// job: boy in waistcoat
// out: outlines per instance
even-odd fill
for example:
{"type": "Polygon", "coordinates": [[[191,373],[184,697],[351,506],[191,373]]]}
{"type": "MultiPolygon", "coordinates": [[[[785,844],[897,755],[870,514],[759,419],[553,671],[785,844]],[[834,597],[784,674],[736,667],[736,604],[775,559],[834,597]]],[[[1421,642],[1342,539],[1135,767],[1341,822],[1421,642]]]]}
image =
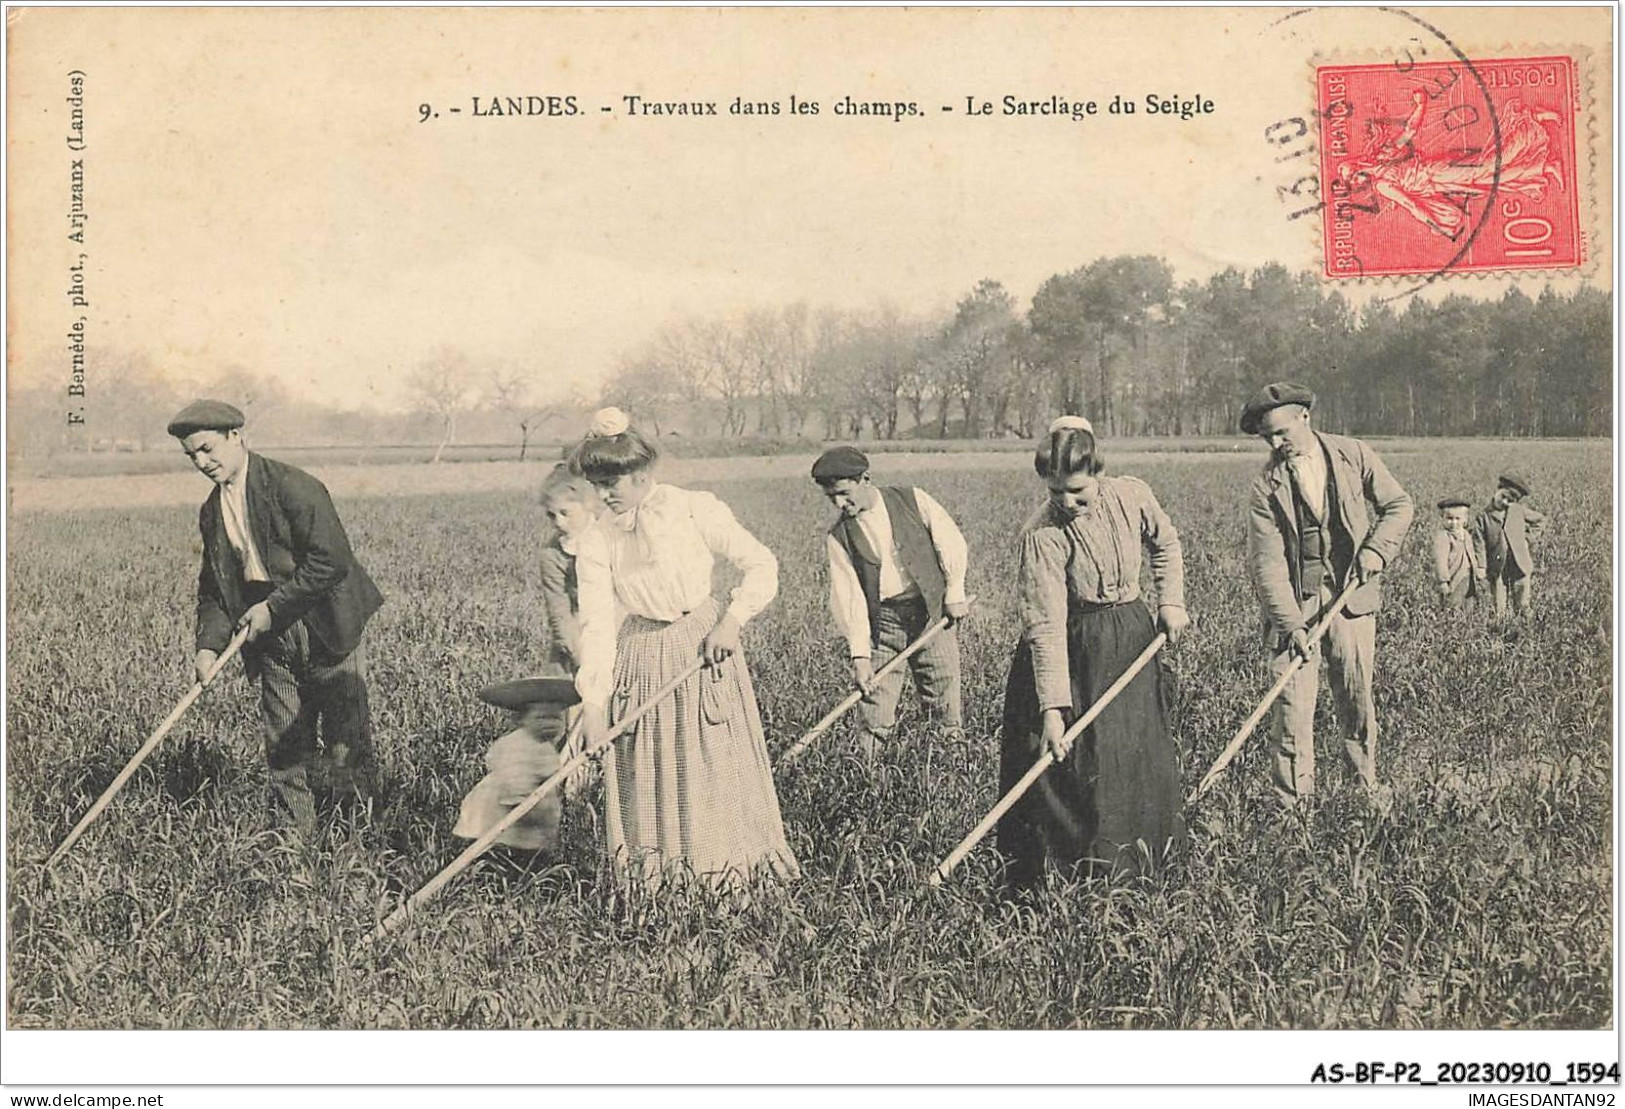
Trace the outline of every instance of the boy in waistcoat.
{"type": "Polygon", "coordinates": [[[876,682],[873,674],[945,615],[950,625],[908,661],[921,702],[949,738],[962,730],[959,654],[954,625],[968,613],[965,585],[968,546],[952,518],[927,492],[911,487],[876,486],[871,479],[869,459],[858,449],[844,445],[824,452],[814,464],[811,475],[840,514],[826,540],[830,571],[830,602],[833,619],[847,646],[855,685],[865,693],[860,708],[865,726],[860,741],[870,761],[894,728],[903,679],[901,669],[876,682]]]}

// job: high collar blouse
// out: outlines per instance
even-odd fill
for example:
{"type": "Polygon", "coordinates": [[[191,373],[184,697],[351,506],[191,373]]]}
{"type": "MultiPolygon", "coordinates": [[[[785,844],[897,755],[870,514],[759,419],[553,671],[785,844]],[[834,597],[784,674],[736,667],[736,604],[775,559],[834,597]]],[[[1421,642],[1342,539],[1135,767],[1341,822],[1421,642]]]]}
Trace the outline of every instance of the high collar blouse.
{"type": "Polygon", "coordinates": [[[659,621],[676,621],[710,598],[715,559],[719,556],[741,571],[742,581],[731,593],[727,611],[742,627],[776,597],[778,568],[775,556],[740,524],[726,504],[712,494],[655,483],[638,507],[627,513],[606,512],[578,537],[576,568],[580,607],[581,655],[576,685],[585,703],[602,706],[612,691],[618,601],[621,613],[659,621]]]}
{"type": "Polygon", "coordinates": [[[1068,613],[1073,607],[1116,604],[1140,599],[1141,549],[1146,548],[1160,605],[1184,608],[1183,561],[1179,535],[1147,484],[1138,478],[1099,477],[1099,492],[1086,513],[1071,518],[1047,500],[1029,520],[1022,534],[1018,592],[1024,634],[1031,646],[1038,695],[1042,708],[1062,708],[1072,704],[1067,632],[1068,613]]]}

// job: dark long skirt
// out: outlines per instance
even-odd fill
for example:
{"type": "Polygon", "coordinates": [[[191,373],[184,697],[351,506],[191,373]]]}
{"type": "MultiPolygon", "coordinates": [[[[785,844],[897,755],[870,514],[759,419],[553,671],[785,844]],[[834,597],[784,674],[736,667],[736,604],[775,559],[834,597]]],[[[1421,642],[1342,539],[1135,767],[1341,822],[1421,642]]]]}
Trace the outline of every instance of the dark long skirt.
{"type": "MultiPolygon", "coordinates": [[[[1138,874],[1160,864],[1171,851],[1181,848],[1186,838],[1177,755],[1167,722],[1160,658],[1147,665],[1076,741],[1066,761],[1047,770],[997,825],[997,845],[1005,859],[1007,881],[1018,886],[1041,880],[1046,853],[1063,869],[1078,867],[1086,874],[1138,874]]],[[[1125,671],[1156,635],[1146,604],[1136,601],[1071,614],[1068,624],[1068,656],[1072,671],[1072,708],[1063,715],[1070,725],[1125,671]]],[[[1042,715],[1037,702],[1030,647],[1024,637],[1017,647],[1006,687],[1000,772],[1001,795],[1020,779],[1042,753],[1042,715]]]]}

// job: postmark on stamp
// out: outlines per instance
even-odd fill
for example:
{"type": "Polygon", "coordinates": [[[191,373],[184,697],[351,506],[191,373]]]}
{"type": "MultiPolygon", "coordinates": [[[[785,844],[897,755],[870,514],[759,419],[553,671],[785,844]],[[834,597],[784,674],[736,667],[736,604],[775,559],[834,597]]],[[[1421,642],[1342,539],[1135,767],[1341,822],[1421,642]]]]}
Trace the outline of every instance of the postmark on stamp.
{"type": "Polygon", "coordinates": [[[1573,268],[1584,262],[1576,133],[1582,112],[1574,57],[1557,55],[1459,61],[1317,66],[1316,75],[1325,276],[1335,278],[1573,268]]]}

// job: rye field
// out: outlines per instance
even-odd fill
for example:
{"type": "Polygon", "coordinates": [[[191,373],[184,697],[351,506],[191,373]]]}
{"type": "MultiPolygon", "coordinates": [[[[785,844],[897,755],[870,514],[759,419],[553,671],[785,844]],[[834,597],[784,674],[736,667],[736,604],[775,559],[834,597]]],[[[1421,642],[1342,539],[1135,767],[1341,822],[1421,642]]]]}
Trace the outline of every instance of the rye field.
{"type": "MultiPolygon", "coordinates": [[[[1609,443],[1377,441],[1377,447],[1419,508],[1402,557],[1387,575],[1378,649],[1379,773],[1395,790],[1392,810],[1380,815],[1356,791],[1323,693],[1318,796],[1291,814],[1271,800],[1262,733],[1189,813],[1191,851],[1153,880],[1051,884],[1031,903],[1001,898],[990,840],[938,891],[923,879],[996,799],[997,735],[1006,670],[1016,635],[1014,534],[1043,493],[1024,456],[876,457],[879,479],[925,486],[956,516],[971,543],[975,616],[962,627],[967,733],[959,746],[936,740],[908,695],[899,734],[871,775],[841,726],[777,778],[785,825],[805,875],[792,885],[759,884],[745,905],[686,887],[618,906],[602,859],[596,783],[566,806],[563,848],[549,859],[491,856],[461,877],[398,935],[370,949],[360,943],[377,921],[457,854],[456,808],[506,721],[475,697],[482,685],[529,673],[546,648],[533,545],[542,520],[531,490],[549,463],[488,484],[480,467],[438,467],[432,493],[379,495],[324,469],[359,555],[388,598],[367,632],[381,793],[371,820],[333,822],[310,851],[285,848],[264,831],[265,773],[254,702],[237,666],[202,699],[75,849],[49,873],[41,862],[188,686],[200,476],[173,502],[88,509],[14,512],[10,521],[7,629],[8,1015],[13,1028],[1593,1028],[1607,1026],[1612,1002],[1612,469],[1609,443]],[[1537,546],[1536,618],[1522,625],[1440,613],[1430,585],[1434,501],[1450,492],[1485,501],[1503,467],[1526,473],[1552,526],[1537,546]]],[[[1108,453],[1108,470],[1149,480],[1183,536],[1193,629],[1170,659],[1183,775],[1191,788],[1269,684],[1256,606],[1243,569],[1244,505],[1263,447],[1240,442],[1236,451],[1108,453]]],[[[799,460],[737,459],[672,467],[683,483],[715,490],[781,559],[780,596],[744,636],[774,756],[845,693],[846,671],[825,610],[822,534],[830,513],[799,460]]],[[[406,491],[426,468],[399,467],[406,491]]]]}

